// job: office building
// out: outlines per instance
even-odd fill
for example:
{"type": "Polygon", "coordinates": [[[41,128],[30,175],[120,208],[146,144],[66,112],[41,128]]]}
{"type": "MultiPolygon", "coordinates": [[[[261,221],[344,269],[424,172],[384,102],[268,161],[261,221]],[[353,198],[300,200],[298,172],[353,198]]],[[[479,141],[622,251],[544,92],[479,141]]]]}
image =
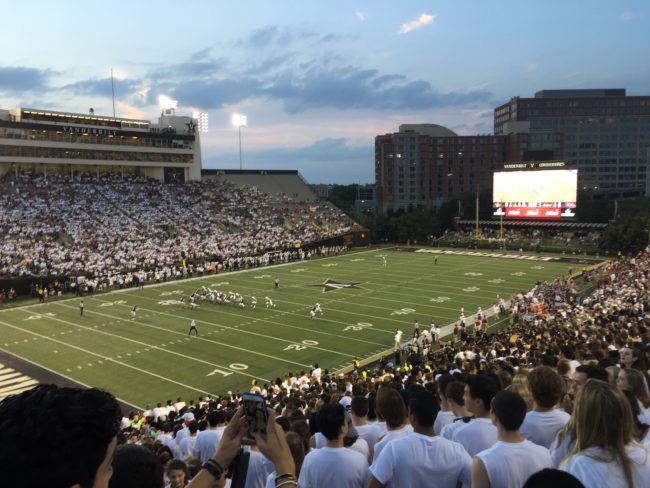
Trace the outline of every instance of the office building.
{"type": "Polygon", "coordinates": [[[521,153],[516,159],[524,160],[522,151],[537,152],[546,156],[538,159],[563,159],[570,167],[577,167],[579,171],[578,189],[615,197],[650,196],[650,160],[648,156],[650,145],[650,96],[626,96],[626,89],[586,89],[582,90],[545,90],[537,92],[533,98],[514,97],[508,102],[494,109],[494,133],[498,136],[510,136],[522,139],[518,145],[521,153]]]}
{"type": "Polygon", "coordinates": [[[510,154],[520,154],[517,140],[510,141],[507,136],[459,136],[447,128],[433,124],[404,124],[399,126],[399,132],[375,136],[375,181],[378,209],[382,213],[413,209],[419,206],[432,209],[451,198],[460,198],[464,193],[490,190],[492,186],[492,174],[494,170],[503,168],[503,162],[515,160],[510,154]]]}

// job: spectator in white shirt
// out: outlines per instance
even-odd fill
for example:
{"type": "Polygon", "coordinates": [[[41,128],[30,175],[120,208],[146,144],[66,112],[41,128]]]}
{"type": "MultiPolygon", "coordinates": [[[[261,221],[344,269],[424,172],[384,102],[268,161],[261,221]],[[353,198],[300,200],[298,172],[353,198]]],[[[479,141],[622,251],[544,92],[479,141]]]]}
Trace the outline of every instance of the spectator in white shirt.
{"type": "Polygon", "coordinates": [[[418,487],[433,486],[443,488],[455,488],[460,481],[469,487],[471,459],[461,446],[436,435],[433,429],[433,424],[438,408],[434,395],[427,391],[421,391],[413,394],[409,403],[409,419],[414,430],[412,434],[389,443],[370,467],[370,479],[367,488],[398,487],[418,487]]]}
{"type": "Polygon", "coordinates": [[[448,440],[452,440],[454,431],[463,427],[466,423],[470,421],[471,414],[465,407],[464,396],[465,384],[459,381],[455,381],[447,384],[446,393],[447,401],[453,412],[455,417],[453,422],[444,426],[440,435],[448,440]]]}
{"type": "Polygon", "coordinates": [[[550,467],[551,463],[550,453],[547,448],[535,444],[523,437],[518,430],[526,415],[526,403],[523,398],[514,392],[506,391],[501,391],[493,397],[491,409],[491,419],[498,431],[498,441],[491,447],[478,453],[474,459],[472,466],[472,488],[520,488],[530,476],[539,470],[550,467]]]}
{"type": "Polygon", "coordinates": [[[569,414],[555,407],[562,397],[564,390],[564,382],[560,376],[553,368],[546,366],[541,366],[531,371],[528,375],[528,382],[533,400],[533,410],[527,413],[524,421],[519,430],[524,437],[533,442],[549,449],[558,431],[566,425],[570,418],[569,414]]]}
{"type": "Polygon", "coordinates": [[[475,418],[454,432],[453,441],[458,442],[463,445],[471,457],[492,446],[497,440],[497,429],[492,423],[490,417],[490,408],[492,399],[501,388],[499,380],[495,374],[483,374],[481,375],[468,375],[464,396],[465,406],[469,412],[473,414],[475,418]]]}
{"type": "Polygon", "coordinates": [[[216,450],[221,436],[218,430],[217,431],[219,424],[225,422],[225,414],[221,411],[212,411],[207,415],[208,425],[207,429],[198,433],[193,448],[193,455],[198,458],[204,463],[209,459],[210,459],[216,450]]]}
{"type": "Polygon", "coordinates": [[[323,406],[318,413],[317,418],[318,427],[327,440],[324,448],[311,450],[305,458],[297,484],[302,488],[333,487],[342,488],[365,488],[368,472],[368,464],[366,458],[360,453],[343,447],[344,443],[344,438],[347,432],[347,426],[344,407],[339,404],[329,404],[323,406]]]}
{"type": "Polygon", "coordinates": [[[374,453],[373,460],[377,459],[383,448],[391,441],[398,438],[403,437],[413,432],[413,428],[408,422],[407,410],[403,399],[399,392],[393,388],[389,387],[381,387],[377,394],[377,412],[380,418],[386,421],[387,430],[378,440],[374,447],[374,453]]]}
{"type": "Polygon", "coordinates": [[[448,403],[446,395],[446,388],[448,384],[457,380],[450,374],[443,374],[435,380],[438,386],[438,394],[441,410],[439,411],[434,423],[434,430],[439,436],[444,426],[454,421],[455,416],[448,403]]]}
{"type": "Polygon", "coordinates": [[[367,442],[369,450],[369,460],[373,459],[374,446],[380,433],[380,429],[374,425],[368,424],[366,418],[369,408],[369,400],[363,396],[356,396],[352,399],[350,412],[351,414],[352,422],[360,438],[367,442]]]}
{"type": "Polygon", "coordinates": [[[561,463],[560,468],[575,476],[587,487],[625,488],[646,486],[650,476],[650,452],[633,440],[633,417],[629,404],[622,392],[615,387],[603,381],[588,380],[583,389],[574,411],[575,423],[575,448],[571,455],[561,463]]]}

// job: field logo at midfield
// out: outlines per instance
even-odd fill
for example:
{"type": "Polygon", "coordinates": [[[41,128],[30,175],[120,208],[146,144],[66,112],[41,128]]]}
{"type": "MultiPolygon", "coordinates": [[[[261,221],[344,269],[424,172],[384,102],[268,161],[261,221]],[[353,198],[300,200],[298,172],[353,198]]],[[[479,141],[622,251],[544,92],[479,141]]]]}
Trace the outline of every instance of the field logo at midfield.
{"type": "Polygon", "coordinates": [[[340,282],[333,280],[329,279],[324,282],[326,283],[321,284],[309,285],[315,287],[323,287],[323,292],[327,292],[347,288],[352,288],[359,289],[358,282],[340,282]]]}

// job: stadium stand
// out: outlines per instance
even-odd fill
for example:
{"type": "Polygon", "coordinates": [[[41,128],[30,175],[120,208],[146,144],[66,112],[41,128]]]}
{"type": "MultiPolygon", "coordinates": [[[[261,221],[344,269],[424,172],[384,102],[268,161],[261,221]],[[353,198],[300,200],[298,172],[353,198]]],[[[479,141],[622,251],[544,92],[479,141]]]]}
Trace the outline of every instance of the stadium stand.
{"type": "MultiPolygon", "coordinates": [[[[236,268],[271,251],[284,251],[345,234],[357,226],[350,218],[330,205],[313,200],[304,200],[281,193],[270,196],[253,186],[237,186],[223,177],[179,185],[165,185],[154,180],[132,175],[106,174],[98,178],[90,174],[77,174],[72,182],[67,175],[50,173],[46,177],[23,171],[16,177],[8,173],[0,182],[0,208],[5,209],[0,216],[1,256],[0,277],[19,277],[84,275],[100,279],[107,287],[128,279],[131,272],[145,272],[148,280],[180,273],[185,264],[204,269],[217,263],[236,268]]],[[[290,195],[314,195],[297,176],[288,177],[278,188],[297,188],[290,195]]]]}

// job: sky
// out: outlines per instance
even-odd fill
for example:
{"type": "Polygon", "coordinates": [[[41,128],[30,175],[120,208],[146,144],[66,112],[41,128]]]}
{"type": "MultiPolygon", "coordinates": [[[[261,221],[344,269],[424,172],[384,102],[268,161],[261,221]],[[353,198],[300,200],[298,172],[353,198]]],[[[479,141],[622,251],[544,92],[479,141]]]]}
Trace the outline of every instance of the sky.
{"type": "Polygon", "coordinates": [[[394,132],[404,123],[436,123],[463,135],[486,134],[493,132],[493,109],[515,96],[531,97],[541,89],[626,88],[628,95],[650,95],[650,3],[646,0],[448,0],[444,1],[396,0],[245,0],[133,1],[24,0],[3,2],[0,38],[4,47],[0,60],[0,109],[23,107],[86,113],[91,106],[100,115],[112,115],[111,68],[114,75],[117,116],[158,121],[160,94],[178,101],[177,115],[208,112],[209,132],[200,137],[204,168],[239,168],[238,132],[231,124],[232,113],[246,114],[248,126],[241,128],[243,168],[248,169],[297,169],[309,183],[371,183],[374,179],[374,136],[394,132]]]}

